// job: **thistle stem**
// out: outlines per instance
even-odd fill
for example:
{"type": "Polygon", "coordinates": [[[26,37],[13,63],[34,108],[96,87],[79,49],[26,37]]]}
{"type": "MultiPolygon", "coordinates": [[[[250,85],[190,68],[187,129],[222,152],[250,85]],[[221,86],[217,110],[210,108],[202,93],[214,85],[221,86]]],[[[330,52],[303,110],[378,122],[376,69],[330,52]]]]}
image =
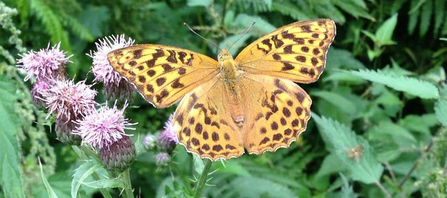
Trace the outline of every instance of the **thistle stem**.
{"type": "Polygon", "coordinates": [[[186,188],[188,194],[191,195],[192,195],[192,190],[190,184],[190,183],[186,177],[184,175],[178,167],[174,162],[170,162],[171,167],[176,171],[183,183],[186,188]]]}
{"type": "Polygon", "coordinates": [[[122,175],[124,180],[126,184],[125,189],[125,194],[124,192],[125,198],[134,198],[134,196],[131,183],[130,176],[130,169],[126,169],[123,173],[123,175],[122,175]]]}
{"type": "Polygon", "coordinates": [[[198,198],[200,197],[204,186],[207,180],[208,174],[210,170],[211,166],[213,162],[210,160],[205,160],[205,166],[203,170],[195,187],[195,189],[194,198],[198,198]]]}

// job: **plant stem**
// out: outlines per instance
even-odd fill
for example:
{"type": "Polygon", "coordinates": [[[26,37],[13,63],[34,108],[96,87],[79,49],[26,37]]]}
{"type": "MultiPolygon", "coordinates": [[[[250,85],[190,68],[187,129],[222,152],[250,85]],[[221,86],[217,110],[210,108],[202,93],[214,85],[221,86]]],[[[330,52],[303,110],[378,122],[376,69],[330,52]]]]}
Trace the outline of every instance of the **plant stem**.
{"type": "Polygon", "coordinates": [[[176,171],[183,183],[186,188],[188,194],[190,195],[192,194],[192,190],[190,184],[190,183],[186,177],[184,175],[178,167],[174,162],[170,162],[170,166],[176,171]]]}
{"type": "Polygon", "coordinates": [[[126,184],[125,188],[125,192],[124,194],[126,198],[134,198],[134,196],[131,183],[130,176],[130,170],[129,168],[124,171],[123,172],[123,178],[126,184]]]}
{"type": "MultiPolygon", "coordinates": [[[[72,147],[73,149],[78,155],[81,159],[86,161],[89,160],[89,159],[85,152],[84,151],[86,150],[81,147],[80,149],[78,146],[74,146],[74,144],[72,147]]],[[[112,197],[108,190],[106,189],[100,189],[100,191],[104,198],[112,198],[112,197]]],[[[100,180],[100,178],[96,172],[94,172],[91,174],[94,180],[100,180]]],[[[91,156],[91,157],[95,158],[92,156],[91,156]]],[[[96,157],[97,159],[97,156],[96,157]]]]}
{"type": "Polygon", "coordinates": [[[210,160],[205,160],[205,166],[203,170],[195,187],[195,189],[194,198],[199,198],[201,195],[201,193],[205,184],[207,180],[208,174],[210,170],[212,163],[212,161],[210,160]]]}
{"type": "Polygon", "coordinates": [[[375,182],[377,186],[381,189],[386,196],[387,198],[391,198],[392,197],[390,193],[387,191],[379,181],[377,181],[375,182]]]}

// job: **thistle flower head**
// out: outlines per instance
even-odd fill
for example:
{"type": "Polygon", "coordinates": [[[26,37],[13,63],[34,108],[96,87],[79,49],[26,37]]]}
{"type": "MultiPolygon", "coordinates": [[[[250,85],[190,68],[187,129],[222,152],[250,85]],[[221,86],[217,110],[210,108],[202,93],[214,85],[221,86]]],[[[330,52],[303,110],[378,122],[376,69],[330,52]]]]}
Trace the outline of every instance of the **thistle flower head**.
{"type": "Polygon", "coordinates": [[[57,80],[53,80],[54,85],[47,91],[43,92],[42,95],[44,99],[48,109],[50,113],[54,113],[57,119],[67,121],[76,120],[82,117],[90,112],[95,109],[95,105],[97,104],[94,100],[97,93],[95,90],[91,89],[91,85],[88,85],[83,81],[75,83],[71,80],[67,80],[61,81],[57,80]]]}
{"type": "Polygon", "coordinates": [[[50,89],[52,85],[51,81],[45,80],[37,80],[37,81],[33,86],[31,93],[32,100],[35,105],[39,107],[44,107],[46,106],[45,101],[43,95],[46,92],[50,89]]]}
{"type": "Polygon", "coordinates": [[[123,136],[122,138],[107,147],[102,147],[99,151],[99,156],[104,165],[107,170],[114,171],[122,171],[128,168],[132,164],[134,160],[136,155],[136,151],[135,147],[133,143],[128,136],[123,136]]]}
{"type": "Polygon", "coordinates": [[[156,155],[156,164],[159,166],[163,166],[167,165],[171,158],[169,154],[165,152],[162,152],[156,155]]]}
{"type": "Polygon", "coordinates": [[[154,148],[155,146],[156,140],[154,136],[155,135],[149,134],[145,135],[142,141],[142,144],[146,150],[150,150],[154,148]]]}
{"type": "Polygon", "coordinates": [[[118,86],[121,80],[121,77],[118,72],[114,71],[107,58],[107,54],[114,50],[125,47],[131,46],[135,43],[130,37],[127,41],[124,35],[117,36],[111,35],[113,36],[106,37],[98,42],[96,44],[97,51],[91,52],[87,55],[93,59],[93,64],[92,71],[95,77],[94,81],[98,81],[104,83],[104,86],[118,86]]]}
{"type": "Polygon", "coordinates": [[[159,149],[170,152],[174,149],[176,145],[179,141],[178,141],[175,129],[174,129],[172,121],[173,121],[173,116],[172,114],[166,123],[165,122],[164,130],[160,133],[158,137],[158,141],[157,141],[159,149]]]}
{"type": "Polygon", "coordinates": [[[81,136],[83,144],[87,144],[91,145],[94,149],[101,149],[105,147],[109,147],[116,142],[125,137],[130,135],[125,133],[125,129],[135,130],[131,126],[136,124],[134,123],[130,123],[128,119],[124,117],[124,111],[128,104],[125,104],[122,110],[116,108],[116,102],[112,109],[106,106],[100,108],[96,111],[91,112],[91,113],[78,122],[79,126],[77,130],[76,129],[74,133],[81,136]]]}
{"type": "Polygon", "coordinates": [[[65,72],[65,65],[69,60],[70,56],[66,57],[66,52],[60,50],[60,42],[54,46],[50,48],[50,44],[46,49],[42,49],[38,52],[30,51],[22,55],[20,59],[18,59],[19,66],[27,72],[27,74],[24,80],[26,81],[33,76],[37,76],[37,79],[48,78],[53,79],[60,74],[65,72]]]}

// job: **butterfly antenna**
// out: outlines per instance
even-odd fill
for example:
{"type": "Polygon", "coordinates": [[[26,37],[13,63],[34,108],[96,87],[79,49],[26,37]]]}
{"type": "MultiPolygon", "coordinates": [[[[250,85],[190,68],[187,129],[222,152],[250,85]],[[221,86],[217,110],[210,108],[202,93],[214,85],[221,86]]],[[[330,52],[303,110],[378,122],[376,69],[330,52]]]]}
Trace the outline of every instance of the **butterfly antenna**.
{"type": "Polygon", "coordinates": [[[246,34],[248,33],[255,24],[257,22],[253,21],[252,23],[245,31],[237,40],[232,43],[228,49],[229,51],[233,45],[238,41],[246,34]]]}
{"type": "Polygon", "coordinates": [[[207,42],[211,44],[220,50],[221,50],[218,45],[211,41],[205,38],[193,30],[187,23],[183,23],[184,27],[185,26],[192,32],[196,35],[203,39],[207,42]]]}

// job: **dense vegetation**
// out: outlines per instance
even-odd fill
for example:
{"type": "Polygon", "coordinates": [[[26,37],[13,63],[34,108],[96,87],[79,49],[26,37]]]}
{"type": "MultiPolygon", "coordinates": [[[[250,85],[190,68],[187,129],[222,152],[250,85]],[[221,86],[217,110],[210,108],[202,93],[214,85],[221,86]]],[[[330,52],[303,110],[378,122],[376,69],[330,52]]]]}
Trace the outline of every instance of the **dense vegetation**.
{"type": "MultiPolygon", "coordinates": [[[[60,43],[61,49],[71,56],[67,68],[68,76],[77,82],[86,79],[86,84],[93,84],[92,59],[87,54],[96,49],[95,42],[108,36],[124,34],[138,44],[149,43],[177,46],[216,57],[216,48],[196,36],[182,25],[185,21],[206,38],[220,44],[221,48],[227,47],[255,20],[257,25],[232,48],[234,55],[253,40],[281,26],[300,20],[319,18],[331,18],[337,23],[337,36],[328,54],[326,70],[316,83],[302,86],[313,98],[312,116],[307,129],[289,148],[261,155],[245,155],[240,158],[212,164],[211,173],[201,196],[213,197],[447,197],[447,94],[445,69],[447,50],[447,4],[444,0],[398,0],[394,1],[334,0],[307,1],[303,0],[198,0],[138,1],[128,0],[116,1],[94,0],[3,0],[0,5],[0,119],[0,197],[92,197],[108,191],[114,197],[118,197],[127,184],[123,177],[106,171],[97,161],[86,156],[80,148],[59,142],[54,131],[54,116],[47,117],[48,112],[33,105],[30,92],[35,79],[24,82],[25,73],[17,67],[17,60],[29,50],[37,51],[60,43]]],[[[172,161],[166,164],[157,162],[158,148],[146,150],[141,142],[147,134],[157,135],[175,108],[156,109],[136,93],[124,115],[134,123],[137,130],[127,130],[136,146],[137,156],[130,170],[130,177],[134,194],[143,197],[191,197],[204,168],[202,160],[186,152],[183,146],[177,145],[172,155],[172,161]]],[[[100,92],[94,100],[105,106],[106,98],[100,92]]],[[[93,89],[102,90],[103,83],[94,83],[93,89]]]]}

